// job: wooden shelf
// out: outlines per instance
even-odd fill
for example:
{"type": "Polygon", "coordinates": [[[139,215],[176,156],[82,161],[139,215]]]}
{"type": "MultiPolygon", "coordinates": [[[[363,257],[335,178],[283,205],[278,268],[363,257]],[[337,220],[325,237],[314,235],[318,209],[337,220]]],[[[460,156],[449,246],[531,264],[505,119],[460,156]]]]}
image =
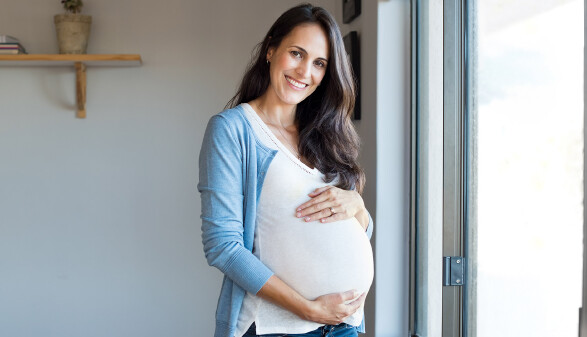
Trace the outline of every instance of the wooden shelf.
{"type": "Polygon", "coordinates": [[[76,92],[77,110],[76,117],[85,119],[86,115],[85,105],[86,101],[86,66],[106,66],[110,67],[129,66],[140,66],[142,62],[141,56],[137,54],[19,54],[17,55],[0,55],[0,66],[22,66],[26,67],[31,66],[73,66],[76,71],[76,92]]]}
{"type": "Polygon", "coordinates": [[[91,66],[140,66],[142,62],[141,56],[137,54],[20,54],[16,55],[0,55],[0,66],[51,66],[72,65],[76,62],[81,62],[91,66]]]}

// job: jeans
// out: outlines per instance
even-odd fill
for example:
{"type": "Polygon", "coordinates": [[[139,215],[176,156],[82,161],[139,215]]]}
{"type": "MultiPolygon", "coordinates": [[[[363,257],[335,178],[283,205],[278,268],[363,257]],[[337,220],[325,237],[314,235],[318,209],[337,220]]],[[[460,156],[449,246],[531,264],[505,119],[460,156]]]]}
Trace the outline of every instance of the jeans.
{"type": "Polygon", "coordinates": [[[358,335],[355,327],[351,325],[344,323],[335,326],[333,325],[326,325],[319,328],[313,331],[301,334],[271,334],[257,335],[256,330],[255,323],[253,323],[246,333],[242,337],[281,337],[285,336],[290,337],[357,337],[358,335]]]}

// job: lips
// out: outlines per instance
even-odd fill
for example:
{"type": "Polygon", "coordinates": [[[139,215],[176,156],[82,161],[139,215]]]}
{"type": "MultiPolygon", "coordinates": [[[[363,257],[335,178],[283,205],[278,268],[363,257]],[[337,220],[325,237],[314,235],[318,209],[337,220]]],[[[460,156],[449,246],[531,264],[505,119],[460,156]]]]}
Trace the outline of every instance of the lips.
{"type": "Polygon", "coordinates": [[[298,81],[286,75],[285,77],[288,82],[289,83],[296,88],[301,89],[303,89],[309,85],[298,81]]]}

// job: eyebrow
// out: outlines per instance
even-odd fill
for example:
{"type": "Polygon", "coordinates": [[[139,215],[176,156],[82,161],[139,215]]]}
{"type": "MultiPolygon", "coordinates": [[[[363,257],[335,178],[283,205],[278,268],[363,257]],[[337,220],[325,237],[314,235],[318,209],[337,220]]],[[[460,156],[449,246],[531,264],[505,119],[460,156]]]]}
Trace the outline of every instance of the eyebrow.
{"type": "MultiPolygon", "coordinates": [[[[291,46],[299,49],[305,53],[305,54],[309,54],[308,53],[305,49],[301,47],[296,45],[293,45],[291,46]]],[[[316,59],[322,60],[326,62],[328,62],[328,59],[327,59],[323,57],[319,57],[316,59]]]]}

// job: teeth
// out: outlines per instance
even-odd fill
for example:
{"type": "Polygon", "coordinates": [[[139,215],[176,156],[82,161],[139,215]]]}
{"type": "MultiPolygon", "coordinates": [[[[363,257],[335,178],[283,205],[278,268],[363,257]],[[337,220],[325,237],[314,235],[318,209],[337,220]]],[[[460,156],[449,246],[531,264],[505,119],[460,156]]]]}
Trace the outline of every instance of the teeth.
{"type": "Polygon", "coordinates": [[[286,80],[290,83],[296,87],[301,89],[306,87],[307,85],[303,83],[298,82],[289,77],[286,77],[286,80]]]}

